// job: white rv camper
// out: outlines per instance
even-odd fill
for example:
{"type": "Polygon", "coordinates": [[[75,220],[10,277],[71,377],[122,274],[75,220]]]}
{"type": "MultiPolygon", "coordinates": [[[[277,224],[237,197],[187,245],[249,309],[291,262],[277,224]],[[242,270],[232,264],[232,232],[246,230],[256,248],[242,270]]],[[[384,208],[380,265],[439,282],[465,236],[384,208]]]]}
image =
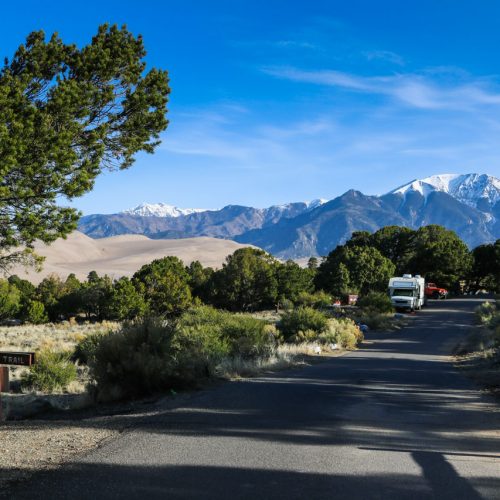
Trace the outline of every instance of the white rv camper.
{"type": "Polygon", "coordinates": [[[397,309],[404,309],[412,311],[421,309],[421,308],[425,303],[425,295],[424,291],[425,287],[425,279],[418,275],[413,276],[410,274],[404,274],[403,277],[394,277],[389,280],[389,286],[388,290],[393,306],[397,309]]]}

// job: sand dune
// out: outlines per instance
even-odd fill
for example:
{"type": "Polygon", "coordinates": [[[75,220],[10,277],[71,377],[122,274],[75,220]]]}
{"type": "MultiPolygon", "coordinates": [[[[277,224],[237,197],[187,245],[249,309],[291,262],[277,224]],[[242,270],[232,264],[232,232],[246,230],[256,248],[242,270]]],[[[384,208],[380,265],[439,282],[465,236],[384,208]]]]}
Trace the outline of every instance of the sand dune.
{"type": "Polygon", "coordinates": [[[99,239],[93,239],[75,230],[66,240],[60,239],[49,246],[42,244],[36,244],[35,249],[38,254],[46,257],[42,272],[38,273],[18,267],[12,270],[12,274],[16,274],[35,283],[39,282],[47,275],[55,273],[64,278],[71,273],[75,273],[79,279],[85,279],[88,273],[93,270],[100,274],[107,274],[114,278],[125,276],[130,276],[143,265],[155,259],[167,256],[177,256],[186,264],[198,259],[204,266],[219,268],[227,256],[239,248],[247,246],[228,240],[204,237],[169,240],[153,240],[141,235],[125,235],[99,239]]]}

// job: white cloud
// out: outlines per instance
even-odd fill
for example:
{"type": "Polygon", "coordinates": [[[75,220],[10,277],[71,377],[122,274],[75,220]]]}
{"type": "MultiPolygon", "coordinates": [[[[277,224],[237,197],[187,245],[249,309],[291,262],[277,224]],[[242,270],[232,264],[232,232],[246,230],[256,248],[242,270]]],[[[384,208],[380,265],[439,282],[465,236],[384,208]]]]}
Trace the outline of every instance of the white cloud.
{"type": "Polygon", "coordinates": [[[331,142],[336,128],[335,120],[323,114],[308,118],[302,118],[282,124],[254,115],[250,117],[230,112],[226,106],[223,113],[216,104],[213,109],[207,109],[201,112],[185,111],[176,115],[177,119],[173,119],[160,147],[165,152],[192,158],[194,163],[203,157],[208,161],[218,165],[229,165],[233,168],[254,169],[281,168],[301,168],[306,165],[311,168],[326,159],[321,154],[331,142]]]}
{"type": "Polygon", "coordinates": [[[279,48],[294,48],[305,49],[318,50],[319,48],[317,45],[306,41],[292,40],[280,40],[275,42],[269,42],[273,45],[279,48]]]}
{"type": "Polygon", "coordinates": [[[453,85],[448,83],[444,84],[434,81],[423,75],[408,73],[397,74],[385,76],[360,76],[334,70],[303,70],[292,67],[264,67],[261,71],[272,76],[288,80],[341,88],[352,91],[389,96],[409,106],[424,109],[463,109],[486,105],[500,105],[500,90],[495,90],[482,79],[478,79],[465,83],[460,81],[453,85]]]}
{"type": "Polygon", "coordinates": [[[366,51],[362,54],[370,61],[375,60],[381,60],[401,66],[405,65],[404,59],[399,55],[391,51],[383,50],[374,50],[370,51],[366,51]]]}

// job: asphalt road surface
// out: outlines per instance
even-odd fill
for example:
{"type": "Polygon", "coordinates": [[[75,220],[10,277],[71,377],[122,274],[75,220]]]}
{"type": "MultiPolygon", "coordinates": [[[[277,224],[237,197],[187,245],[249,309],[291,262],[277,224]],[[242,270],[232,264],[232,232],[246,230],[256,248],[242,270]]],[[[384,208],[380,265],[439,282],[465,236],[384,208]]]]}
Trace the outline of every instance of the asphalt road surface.
{"type": "Polygon", "coordinates": [[[160,411],[99,449],[56,471],[42,474],[12,491],[11,498],[62,499],[274,499],[399,499],[414,498],[461,499],[500,498],[500,414],[494,401],[454,368],[450,352],[472,322],[472,310],[480,302],[471,298],[433,302],[403,330],[392,334],[369,334],[367,342],[360,350],[304,368],[222,385],[195,395],[178,408],[160,411]]]}

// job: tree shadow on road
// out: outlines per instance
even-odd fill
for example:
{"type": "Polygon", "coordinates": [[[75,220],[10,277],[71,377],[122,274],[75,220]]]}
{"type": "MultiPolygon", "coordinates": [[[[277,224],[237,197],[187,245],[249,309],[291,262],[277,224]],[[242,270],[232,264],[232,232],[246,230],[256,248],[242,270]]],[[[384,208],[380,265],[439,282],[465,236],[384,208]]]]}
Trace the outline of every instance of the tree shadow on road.
{"type": "MultiPolygon", "coordinates": [[[[319,474],[257,468],[182,465],[176,466],[128,466],[78,463],[59,471],[55,471],[35,477],[31,484],[36,484],[36,494],[33,487],[26,489],[20,486],[10,492],[11,498],[22,499],[57,500],[70,498],[74,500],[101,499],[218,499],[287,499],[384,499],[408,499],[473,500],[481,498],[470,485],[457,481],[453,469],[434,454],[430,457],[419,454],[415,458],[425,469],[429,482],[426,486],[414,476],[407,474],[375,474],[357,475],[319,474]],[[450,485],[444,489],[441,482],[433,480],[433,476],[447,474],[445,483],[450,485]]],[[[491,499],[500,486],[500,481],[486,478],[476,478],[475,486],[491,499]]]]}

